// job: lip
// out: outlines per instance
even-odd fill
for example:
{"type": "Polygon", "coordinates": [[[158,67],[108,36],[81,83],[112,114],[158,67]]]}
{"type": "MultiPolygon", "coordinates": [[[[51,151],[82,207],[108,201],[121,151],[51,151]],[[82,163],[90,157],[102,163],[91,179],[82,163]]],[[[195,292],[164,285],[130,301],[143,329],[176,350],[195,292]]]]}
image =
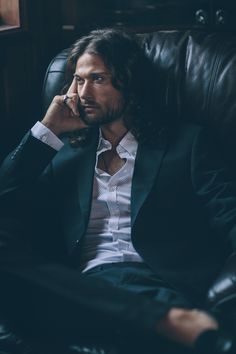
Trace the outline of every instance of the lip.
{"type": "Polygon", "coordinates": [[[85,104],[82,106],[86,108],[89,107],[89,108],[92,107],[97,107],[97,104],[85,104]]]}
{"type": "Polygon", "coordinates": [[[94,106],[85,106],[84,109],[96,109],[96,107],[94,106]]]}
{"type": "Polygon", "coordinates": [[[89,111],[98,109],[99,108],[95,105],[84,105],[83,108],[85,111],[89,111]]]}

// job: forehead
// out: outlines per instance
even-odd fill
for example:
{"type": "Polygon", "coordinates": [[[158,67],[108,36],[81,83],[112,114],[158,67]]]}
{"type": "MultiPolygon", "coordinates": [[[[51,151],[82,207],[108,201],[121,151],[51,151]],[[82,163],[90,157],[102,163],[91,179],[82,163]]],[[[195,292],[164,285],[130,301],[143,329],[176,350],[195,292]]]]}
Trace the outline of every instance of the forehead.
{"type": "Polygon", "coordinates": [[[75,71],[75,74],[80,75],[84,75],[89,74],[93,72],[97,72],[110,73],[109,69],[106,66],[103,60],[99,55],[87,53],[84,53],[83,55],[78,58],[75,71]]]}

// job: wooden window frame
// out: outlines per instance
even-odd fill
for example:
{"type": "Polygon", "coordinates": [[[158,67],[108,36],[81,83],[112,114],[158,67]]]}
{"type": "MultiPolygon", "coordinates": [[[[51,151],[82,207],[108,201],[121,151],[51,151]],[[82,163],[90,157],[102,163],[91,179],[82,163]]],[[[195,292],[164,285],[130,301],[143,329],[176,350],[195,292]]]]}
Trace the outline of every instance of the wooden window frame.
{"type": "Polygon", "coordinates": [[[8,36],[13,34],[16,33],[22,32],[25,28],[25,0],[0,0],[0,36],[8,36]]]}

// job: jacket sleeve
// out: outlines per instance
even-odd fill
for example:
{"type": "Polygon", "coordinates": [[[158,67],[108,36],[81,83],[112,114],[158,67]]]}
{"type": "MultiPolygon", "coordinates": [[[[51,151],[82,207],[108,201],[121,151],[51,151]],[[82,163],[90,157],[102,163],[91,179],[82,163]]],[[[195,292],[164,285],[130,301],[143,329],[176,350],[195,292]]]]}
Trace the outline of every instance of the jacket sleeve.
{"type": "MultiPolygon", "coordinates": [[[[57,152],[49,146],[43,143],[39,140],[33,137],[29,131],[25,136],[15,150],[7,156],[0,169],[0,203],[3,203],[3,211],[10,203],[10,209],[18,202],[24,201],[25,198],[29,197],[29,194],[32,190],[50,162],[57,152]]],[[[35,193],[37,190],[35,187],[35,193]]]]}

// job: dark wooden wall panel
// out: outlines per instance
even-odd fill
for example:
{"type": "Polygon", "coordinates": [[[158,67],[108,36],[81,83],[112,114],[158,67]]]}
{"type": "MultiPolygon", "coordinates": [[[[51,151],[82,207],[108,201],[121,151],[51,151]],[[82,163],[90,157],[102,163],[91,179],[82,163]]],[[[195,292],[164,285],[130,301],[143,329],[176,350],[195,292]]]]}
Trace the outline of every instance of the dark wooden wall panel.
{"type": "Polygon", "coordinates": [[[0,61],[1,65],[0,74],[1,83],[0,118],[1,127],[0,140],[0,160],[5,156],[7,152],[13,148],[20,138],[35,121],[41,117],[41,90],[45,71],[50,60],[63,46],[61,42],[61,17],[60,2],[53,0],[21,0],[21,7],[24,13],[21,14],[23,21],[21,30],[16,31],[0,32],[0,61]]]}

